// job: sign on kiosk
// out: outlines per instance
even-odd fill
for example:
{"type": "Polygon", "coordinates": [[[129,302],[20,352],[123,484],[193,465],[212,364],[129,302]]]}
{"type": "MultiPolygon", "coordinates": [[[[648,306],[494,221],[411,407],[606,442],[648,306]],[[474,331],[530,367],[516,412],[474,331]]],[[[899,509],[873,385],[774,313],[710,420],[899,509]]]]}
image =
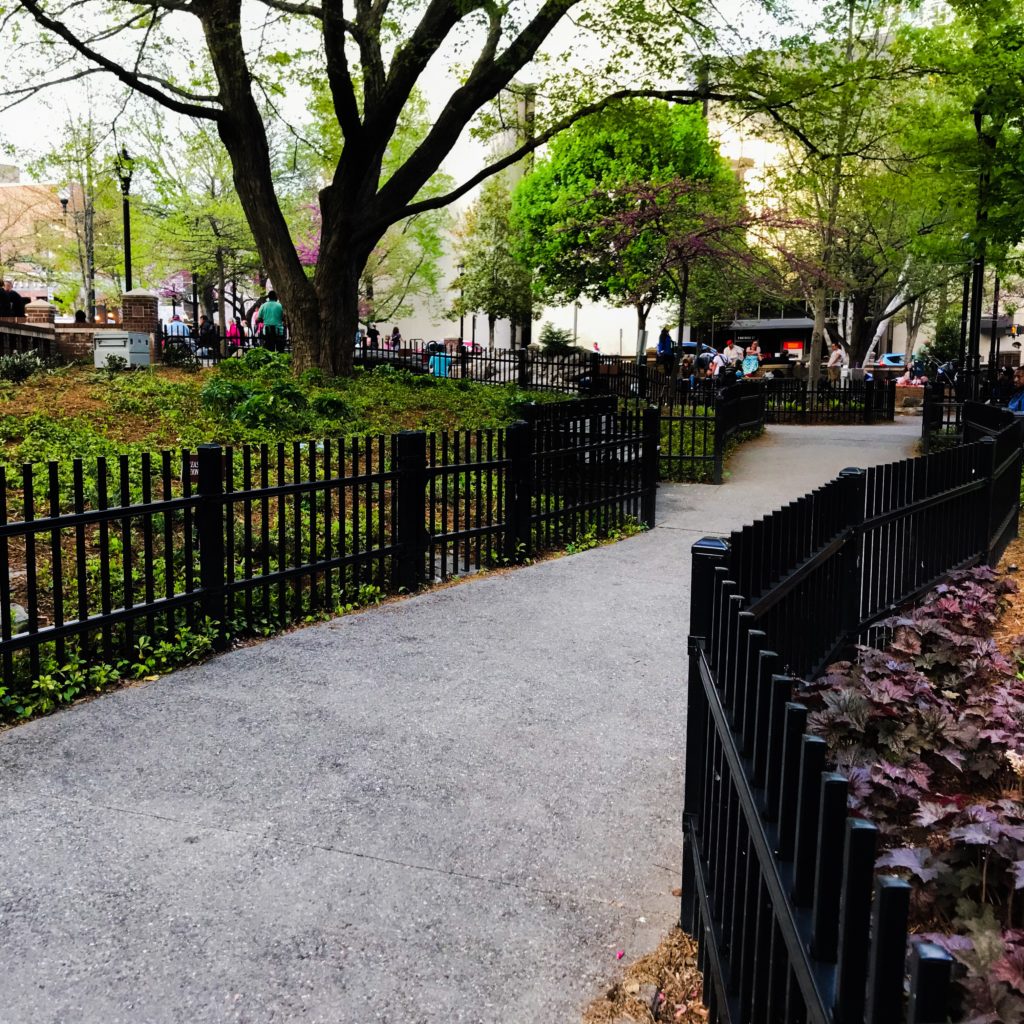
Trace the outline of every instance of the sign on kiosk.
{"type": "Polygon", "coordinates": [[[782,349],[789,354],[791,358],[798,360],[803,358],[804,350],[804,343],[800,340],[790,340],[782,342],[782,349]]]}

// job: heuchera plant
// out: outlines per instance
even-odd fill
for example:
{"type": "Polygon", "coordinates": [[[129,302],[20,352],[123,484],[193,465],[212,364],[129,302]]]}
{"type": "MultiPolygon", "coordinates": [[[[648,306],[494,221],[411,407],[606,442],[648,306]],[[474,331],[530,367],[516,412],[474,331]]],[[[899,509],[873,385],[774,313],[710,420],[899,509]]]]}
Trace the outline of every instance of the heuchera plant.
{"type": "Polygon", "coordinates": [[[1014,662],[1003,655],[990,635],[1006,595],[1016,590],[1012,582],[985,568],[965,571],[932,592],[915,610],[882,624],[889,641],[883,650],[859,647],[857,661],[833,664],[822,678],[802,687],[801,699],[810,707],[809,729],[827,740],[835,766],[849,777],[851,810],[878,825],[885,849],[878,868],[912,880],[912,927],[947,949],[964,967],[964,1013],[969,1022],[1024,1022],[1024,872],[1024,637],[1016,647],[1014,662]]]}

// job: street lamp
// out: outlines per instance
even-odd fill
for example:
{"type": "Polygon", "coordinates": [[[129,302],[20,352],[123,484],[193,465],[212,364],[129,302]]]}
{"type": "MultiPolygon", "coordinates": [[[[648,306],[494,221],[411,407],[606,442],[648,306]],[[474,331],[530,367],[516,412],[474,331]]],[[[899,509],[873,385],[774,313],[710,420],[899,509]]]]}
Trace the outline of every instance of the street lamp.
{"type": "Polygon", "coordinates": [[[464,305],[464,285],[463,274],[465,269],[464,264],[461,263],[456,266],[459,274],[460,302],[460,332],[459,337],[460,349],[464,341],[464,320],[465,316],[464,305]]]}
{"type": "Polygon", "coordinates": [[[573,340],[574,346],[577,342],[578,332],[578,315],[579,311],[582,307],[580,301],[574,301],[574,312],[573,335],[573,340]]]}
{"type": "Polygon", "coordinates": [[[134,164],[134,160],[129,156],[126,147],[122,147],[121,153],[116,157],[116,171],[119,179],[122,195],[122,203],[125,261],[125,291],[132,291],[132,270],[129,196],[134,164]]]}

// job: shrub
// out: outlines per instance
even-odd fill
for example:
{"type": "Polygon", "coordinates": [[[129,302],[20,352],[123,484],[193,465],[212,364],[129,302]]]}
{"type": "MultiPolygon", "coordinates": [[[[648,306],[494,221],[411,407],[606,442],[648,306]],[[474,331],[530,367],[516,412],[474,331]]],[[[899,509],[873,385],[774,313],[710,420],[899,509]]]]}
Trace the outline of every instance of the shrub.
{"type": "Polygon", "coordinates": [[[200,395],[203,404],[221,415],[231,415],[234,409],[250,396],[251,390],[242,383],[228,379],[218,374],[210,379],[201,390],[200,395]]]}
{"type": "Polygon", "coordinates": [[[539,342],[545,354],[550,355],[558,355],[575,353],[579,350],[573,341],[572,332],[555,326],[550,323],[545,323],[542,327],[539,338],[539,342]]]}
{"type": "Polygon", "coordinates": [[[46,366],[46,362],[33,352],[15,353],[0,358],[0,380],[18,383],[24,382],[33,374],[46,366]]]}
{"type": "Polygon", "coordinates": [[[1024,679],[1020,670],[1024,648],[1015,666],[1000,652],[990,635],[1004,595],[1015,587],[982,568],[959,574],[933,591],[916,609],[885,624],[892,638],[887,650],[860,649],[858,662],[833,664],[823,678],[803,688],[802,699],[812,708],[808,729],[826,739],[833,760],[849,779],[852,811],[878,824],[886,851],[877,866],[906,875],[914,885],[911,924],[953,954],[968,969],[965,984],[970,1020],[1007,1023],[1024,1019],[1024,922],[1020,890],[1024,888],[1024,749],[1024,679]]]}
{"type": "Polygon", "coordinates": [[[310,402],[310,408],[316,415],[336,420],[343,420],[351,418],[352,411],[349,405],[340,395],[330,392],[322,392],[314,394],[310,402]]]}

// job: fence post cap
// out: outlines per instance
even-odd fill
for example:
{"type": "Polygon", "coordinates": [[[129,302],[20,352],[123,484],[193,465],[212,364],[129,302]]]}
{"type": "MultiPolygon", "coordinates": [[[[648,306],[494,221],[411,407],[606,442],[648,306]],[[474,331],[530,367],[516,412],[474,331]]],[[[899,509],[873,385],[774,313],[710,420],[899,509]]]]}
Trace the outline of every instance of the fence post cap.
{"type": "Polygon", "coordinates": [[[858,467],[847,467],[839,472],[839,477],[847,477],[863,475],[866,471],[862,468],[858,467]]]}
{"type": "Polygon", "coordinates": [[[692,546],[691,550],[694,554],[698,553],[720,555],[730,551],[730,545],[727,539],[723,537],[715,537],[704,537],[695,542],[692,546]]]}
{"type": "Polygon", "coordinates": [[[922,938],[916,938],[911,936],[911,946],[912,954],[920,959],[929,960],[937,960],[952,961],[954,958],[943,948],[936,943],[922,938]]]}

